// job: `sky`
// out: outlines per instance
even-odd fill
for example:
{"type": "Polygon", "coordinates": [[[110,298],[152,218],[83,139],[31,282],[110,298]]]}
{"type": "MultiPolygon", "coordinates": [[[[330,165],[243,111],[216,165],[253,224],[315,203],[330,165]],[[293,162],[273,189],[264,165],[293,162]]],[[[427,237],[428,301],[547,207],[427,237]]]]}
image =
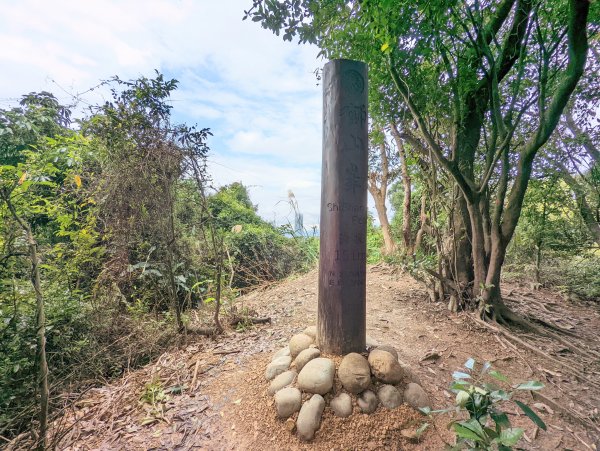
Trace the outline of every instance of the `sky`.
{"type": "MultiPolygon", "coordinates": [[[[142,75],[152,77],[156,68],[168,77],[179,80],[179,88],[172,96],[173,122],[211,128],[209,167],[216,187],[239,180],[247,186],[261,216],[278,224],[294,221],[288,201],[288,192],[293,191],[303,215],[306,228],[318,223],[320,190],[322,93],[314,72],[326,62],[317,58],[318,48],[284,41],[250,20],[242,21],[244,10],[251,6],[253,0],[105,0],[101,1],[33,0],[0,0],[0,109],[14,106],[22,94],[44,90],[52,92],[65,104],[71,103],[76,95],[115,75],[123,79],[133,79],[142,75]]],[[[107,93],[97,90],[81,95],[80,108],[108,97],[107,93]]]]}

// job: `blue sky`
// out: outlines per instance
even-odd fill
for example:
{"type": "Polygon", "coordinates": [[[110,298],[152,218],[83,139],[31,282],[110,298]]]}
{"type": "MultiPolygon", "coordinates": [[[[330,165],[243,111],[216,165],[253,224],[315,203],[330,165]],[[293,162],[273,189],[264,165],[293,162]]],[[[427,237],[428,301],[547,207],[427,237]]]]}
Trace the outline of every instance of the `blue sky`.
{"type": "MultiPolygon", "coordinates": [[[[15,103],[22,94],[42,90],[51,91],[64,103],[72,102],[69,93],[80,93],[115,74],[124,79],[153,75],[153,68],[181,82],[173,97],[174,121],[212,128],[210,168],[217,186],[239,180],[249,187],[252,198],[264,218],[282,223],[288,219],[294,223],[287,201],[289,189],[295,194],[307,226],[318,223],[320,188],[321,132],[321,91],[313,72],[326,62],[316,59],[316,47],[287,43],[251,21],[242,21],[243,11],[251,6],[252,0],[130,0],[76,1],[22,0],[11,2],[4,0],[2,4],[0,18],[0,107],[5,108],[15,103]]],[[[106,93],[95,91],[82,96],[85,103],[99,102],[106,93]]]]}

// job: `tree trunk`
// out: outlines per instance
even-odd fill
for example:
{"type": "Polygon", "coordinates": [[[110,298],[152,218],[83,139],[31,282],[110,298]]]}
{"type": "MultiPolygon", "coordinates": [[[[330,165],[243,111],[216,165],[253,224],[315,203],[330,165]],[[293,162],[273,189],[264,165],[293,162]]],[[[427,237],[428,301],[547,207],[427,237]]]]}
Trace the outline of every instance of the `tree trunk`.
{"type": "MultiPolygon", "coordinates": [[[[420,227],[416,235],[413,248],[412,253],[414,256],[420,247],[422,242],[423,236],[427,228],[426,198],[425,192],[424,191],[421,197],[420,218],[420,227]]],[[[440,249],[438,249],[438,255],[441,255],[440,249]]]]}
{"type": "Polygon", "coordinates": [[[39,419],[40,423],[39,434],[38,448],[42,450],[47,449],[47,428],[49,397],[48,368],[46,354],[45,313],[44,302],[41,287],[39,267],[39,260],[37,250],[37,243],[32,233],[31,229],[28,224],[26,230],[32,266],[32,283],[34,287],[36,299],[37,321],[37,346],[38,372],[40,396],[40,412],[39,419]]]}
{"type": "Polygon", "coordinates": [[[451,270],[454,274],[454,278],[458,285],[461,291],[465,291],[468,295],[474,285],[474,272],[472,251],[471,228],[467,204],[461,193],[457,192],[457,201],[452,213],[452,228],[451,230],[453,243],[452,256],[451,260],[452,266],[451,270]]]}
{"type": "Polygon", "coordinates": [[[176,242],[175,229],[175,219],[174,202],[171,182],[165,184],[165,189],[167,194],[166,199],[168,204],[167,206],[169,214],[169,222],[168,224],[169,232],[166,245],[167,259],[167,266],[169,281],[169,303],[176,322],[176,327],[178,332],[184,332],[184,327],[181,315],[181,308],[177,294],[177,286],[174,271],[174,255],[175,257],[174,247],[176,242]]]}
{"type": "Polygon", "coordinates": [[[483,220],[479,206],[479,199],[477,196],[474,201],[467,203],[470,217],[472,234],[471,236],[472,244],[473,268],[474,273],[473,286],[473,292],[475,296],[480,295],[487,286],[487,267],[485,247],[485,237],[483,220]]]}
{"type": "Polygon", "coordinates": [[[221,253],[218,263],[217,261],[216,283],[215,306],[214,314],[213,318],[215,326],[216,331],[220,334],[223,330],[219,315],[220,315],[221,299],[222,266],[223,260],[222,254],[221,253]]]}
{"type": "Polygon", "coordinates": [[[408,166],[406,151],[398,129],[395,123],[391,123],[391,132],[397,146],[401,166],[401,170],[403,190],[403,216],[402,231],[404,248],[405,254],[412,254],[414,251],[412,244],[411,221],[411,179],[408,166]]]}
{"type": "Polygon", "coordinates": [[[39,268],[40,263],[37,250],[37,243],[29,224],[18,215],[9,195],[3,197],[13,217],[25,232],[28,245],[29,255],[31,263],[31,281],[34,289],[36,300],[36,308],[37,318],[36,325],[37,347],[36,351],[38,364],[38,388],[40,393],[39,434],[37,448],[44,451],[47,447],[47,431],[49,399],[48,368],[46,355],[45,310],[39,268]]]}
{"type": "Polygon", "coordinates": [[[382,231],[384,242],[384,255],[391,255],[395,251],[396,245],[393,238],[391,231],[391,227],[388,218],[387,212],[387,208],[385,204],[385,198],[373,192],[370,188],[369,191],[374,199],[375,205],[382,231]]]}
{"type": "Polygon", "coordinates": [[[584,188],[580,184],[568,171],[566,167],[560,165],[562,178],[567,184],[571,190],[575,194],[575,198],[579,212],[594,241],[600,246],[600,222],[598,222],[590,205],[588,204],[584,188]]]}
{"type": "Polygon", "coordinates": [[[393,178],[390,172],[388,155],[385,142],[379,144],[379,151],[381,162],[381,171],[371,171],[368,176],[367,188],[374,200],[377,213],[382,231],[384,242],[384,255],[390,255],[394,253],[396,249],[396,244],[391,232],[391,229],[387,213],[387,208],[385,204],[387,193],[387,189],[393,178]]]}

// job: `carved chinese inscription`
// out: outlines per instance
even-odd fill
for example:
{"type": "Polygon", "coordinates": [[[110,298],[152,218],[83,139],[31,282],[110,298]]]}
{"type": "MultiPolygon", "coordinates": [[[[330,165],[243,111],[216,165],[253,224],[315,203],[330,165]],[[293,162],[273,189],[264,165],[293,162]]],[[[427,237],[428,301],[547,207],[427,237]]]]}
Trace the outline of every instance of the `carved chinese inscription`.
{"type": "Polygon", "coordinates": [[[365,305],[366,275],[366,250],[368,139],[367,132],[367,69],[364,63],[348,60],[333,60],[325,65],[323,72],[323,156],[321,206],[318,326],[319,345],[322,351],[340,354],[351,352],[362,352],[365,348],[366,309],[365,305]]]}

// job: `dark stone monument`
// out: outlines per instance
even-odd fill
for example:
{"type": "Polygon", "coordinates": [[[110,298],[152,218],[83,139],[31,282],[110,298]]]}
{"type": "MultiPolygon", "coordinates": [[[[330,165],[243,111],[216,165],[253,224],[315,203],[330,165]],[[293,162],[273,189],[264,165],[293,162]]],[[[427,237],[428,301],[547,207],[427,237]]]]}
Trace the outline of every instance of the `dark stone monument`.
{"type": "Polygon", "coordinates": [[[320,221],[320,248],[318,314],[318,342],[322,352],[340,354],[365,351],[366,319],[366,234],[367,210],[368,142],[367,107],[368,103],[367,66],[362,62],[340,59],[328,62],[323,69],[323,142],[321,206],[320,221]]]}

